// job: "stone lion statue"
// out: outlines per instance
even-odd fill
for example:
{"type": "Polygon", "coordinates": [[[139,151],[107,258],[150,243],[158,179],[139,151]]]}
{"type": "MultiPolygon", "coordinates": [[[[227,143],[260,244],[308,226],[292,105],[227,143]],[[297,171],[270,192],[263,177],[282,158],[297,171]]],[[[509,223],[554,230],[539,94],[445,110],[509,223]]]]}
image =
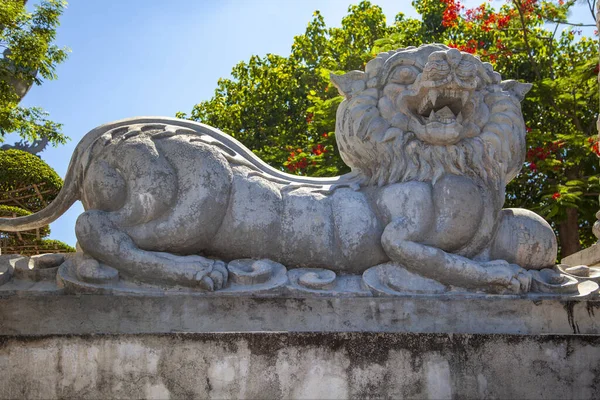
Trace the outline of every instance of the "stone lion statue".
{"type": "Polygon", "coordinates": [[[241,258],[267,258],[292,267],[322,267],[341,273],[358,274],[375,265],[392,261],[419,275],[451,285],[499,293],[528,291],[531,280],[530,269],[541,269],[555,264],[557,245],[553,230],[540,216],[522,209],[502,209],[506,185],[518,172],[525,158],[525,128],[519,104],[531,85],[502,80],[492,67],[471,55],[438,44],[381,53],[367,64],[365,72],[355,71],[331,78],[345,99],[337,111],[336,136],[341,155],[353,171],[345,176],[323,179],[292,176],[267,166],[236,140],[204,124],[169,118],[134,118],[103,125],[89,132],[76,147],[60,196],[44,210],[30,216],[0,220],[0,231],[30,230],[52,222],[79,199],[86,210],[76,221],[78,248],[88,257],[78,268],[81,279],[103,280],[112,269],[135,281],[218,290],[227,283],[226,261],[241,258]]]}

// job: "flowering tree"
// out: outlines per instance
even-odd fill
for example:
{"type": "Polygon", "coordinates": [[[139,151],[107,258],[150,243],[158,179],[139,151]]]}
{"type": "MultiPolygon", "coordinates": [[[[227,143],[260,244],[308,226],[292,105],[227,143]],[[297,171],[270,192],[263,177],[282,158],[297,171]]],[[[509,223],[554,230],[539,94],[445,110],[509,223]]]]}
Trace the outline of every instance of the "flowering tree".
{"type": "MultiPolygon", "coordinates": [[[[392,25],[387,25],[381,9],[365,1],[351,7],[340,28],[327,28],[321,15],[316,12],[305,33],[295,38],[290,57],[270,55],[262,58],[255,56],[233,68],[232,79],[220,79],[214,97],[195,106],[189,118],[213,125],[236,137],[273,166],[295,174],[319,176],[340,174],[349,171],[339,157],[335,143],[335,112],[342,99],[329,82],[329,73],[364,68],[365,63],[380,51],[437,42],[477,55],[484,61],[492,63],[505,79],[516,79],[533,83],[533,87],[523,103],[523,112],[528,132],[527,160],[521,173],[507,188],[507,206],[528,208],[539,212],[554,226],[558,234],[563,257],[595,241],[591,231],[600,191],[598,165],[599,145],[595,137],[598,100],[596,77],[598,70],[598,53],[594,40],[579,36],[584,23],[567,21],[567,13],[576,1],[509,0],[497,10],[487,3],[468,9],[456,0],[413,0],[413,4],[421,19],[408,18],[400,12],[392,25]],[[571,28],[560,32],[558,22],[564,23],[571,28]]],[[[590,26],[594,26],[593,0],[587,0],[590,7],[590,26]]]]}

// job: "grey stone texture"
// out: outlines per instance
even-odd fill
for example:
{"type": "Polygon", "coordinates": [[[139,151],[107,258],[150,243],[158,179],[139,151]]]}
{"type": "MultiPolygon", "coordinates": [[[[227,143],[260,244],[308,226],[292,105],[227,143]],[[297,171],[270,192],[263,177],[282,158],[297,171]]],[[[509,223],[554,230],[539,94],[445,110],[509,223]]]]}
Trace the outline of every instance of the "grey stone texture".
{"type": "Polygon", "coordinates": [[[578,252],[566,257],[561,260],[562,263],[572,266],[585,265],[592,266],[596,266],[600,265],[600,244],[596,243],[588,248],[582,250],[578,252]]]}
{"type": "Polygon", "coordinates": [[[294,332],[352,332],[360,331],[383,332],[502,334],[540,335],[545,334],[600,334],[600,300],[594,298],[578,299],[539,295],[532,297],[462,294],[410,295],[371,297],[343,296],[334,291],[330,296],[309,290],[300,291],[296,288],[286,295],[263,294],[223,296],[169,292],[157,293],[134,293],[114,295],[65,295],[56,289],[52,291],[42,282],[22,284],[13,280],[0,295],[0,335],[15,335],[24,336],[47,335],[169,333],[289,331],[294,332]]]}
{"type": "Polygon", "coordinates": [[[201,334],[57,336],[0,338],[0,398],[75,399],[137,398],[156,399],[200,398],[207,399],[364,399],[387,398],[436,399],[599,399],[600,340],[598,336],[575,335],[567,336],[546,335],[542,336],[451,334],[363,333],[205,333],[201,334]]]}
{"type": "Polygon", "coordinates": [[[177,292],[167,288],[161,293],[69,294],[52,282],[14,279],[0,288],[0,398],[80,399],[107,398],[212,398],[216,399],[259,398],[417,398],[428,399],[455,398],[566,398],[593,399],[599,397],[600,335],[600,299],[551,295],[494,295],[461,293],[366,296],[341,296],[335,286],[325,293],[315,293],[314,287],[301,290],[291,284],[288,294],[255,293],[231,296],[201,292],[177,292]]]}
{"type": "MultiPolygon", "coordinates": [[[[81,200],[86,210],[78,219],[75,228],[82,256],[74,259],[65,284],[85,290],[104,284],[102,290],[119,289],[119,284],[148,284],[163,287],[187,287],[199,291],[226,291],[231,287],[230,276],[235,269],[235,284],[250,282],[248,290],[266,276],[251,278],[227,263],[234,260],[266,259],[287,269],[300,268],[325,269],[338,276],[361,275],[371,268],[392,264],[426,280],[436,281],[447,290],[456,286],[466,291],[506,294],[542,289],[578,294],[578,286],[553,268],[557,246],[553,231],[543,219],[528,210],[503,209],[505,185],[519,172],[525,156],[525,127],[519,104],[531,85],[502,79],[489,65],[469,54],[439,44],[381,53],[366,65],[365,72],[353,71],[331,78],[345,99],[337,109],[336,136],[340,154],[353,171],[345,176],[319,179],[289,175],[267,166],[236,140],[211,127],[189,121],[167,118],[134,118],[103,125],[89,132],[76,147],[60,196],[45,209],[34,215],[15,219],[0,218],[0,230],[10,231],[37,228],[57,219],[75,200],[81,200]]],[[[333,276],[327,272],[310,274],[299,278],[299,290],[313,290],[333,276]]]]}

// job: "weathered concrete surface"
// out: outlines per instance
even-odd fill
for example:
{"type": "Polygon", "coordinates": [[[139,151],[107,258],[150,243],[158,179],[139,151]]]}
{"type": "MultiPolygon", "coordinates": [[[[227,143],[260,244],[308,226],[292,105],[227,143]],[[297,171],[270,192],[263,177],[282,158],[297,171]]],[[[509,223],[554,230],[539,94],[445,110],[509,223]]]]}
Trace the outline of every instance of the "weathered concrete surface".
{"type": "Polygon", "coordinates": [[[410,295],[394,297],[347,297],[343,298],[325,297],[195,297],[187,295],[147,296],[58,295],[41,293],[34,296],[18,295],[0,296],[0,335],[97,334],[121,334],[188,332],[255,332],[259,331],[324,332],[347,332],[358,331],[381,332],[459,333],[550,334],[600,334],[600,299],[564,300],[548,298],[521,298],[516,296],[456,295],[410,295]]]}
{"type": "Polygon", "coordinates": [[[596,266],[600,264],[600,244],[596,243],[589,247],[571,255],[564,258],[560,261],[564,264],[574,266],[581,265],[596,266]]]}
{"type": "Polygon", "coordinates": [[[88,336],[4,337],[0,339],[0,398],[60,398],[65,399],[104,398],[195,398],[218,399],[294,398],[299,399],[374,398],[481,399],[489,398],[534,399],[540,398],[587,399],[600,398],[600,337],[583,335],[543,336],[348,333],[231,333],[225,334],[108,335],[88,336]]]}

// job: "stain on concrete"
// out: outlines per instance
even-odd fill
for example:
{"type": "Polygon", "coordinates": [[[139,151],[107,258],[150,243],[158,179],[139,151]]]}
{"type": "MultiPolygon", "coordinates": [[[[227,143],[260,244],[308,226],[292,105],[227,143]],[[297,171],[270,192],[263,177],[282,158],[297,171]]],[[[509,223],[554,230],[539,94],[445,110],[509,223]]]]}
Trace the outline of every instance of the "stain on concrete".
{"type": "Polygon", "coordinates": [[[510,335],[383,333],[306,333],[263,332],[259,333],[200,333],[113,335],[0,336],[0,368],[4,375],[0,390],[0,398],[62,398],[66,399],[119,397],[138,398],[452,398],[600,398],[600,337],[596,335],[510,335]]]}

